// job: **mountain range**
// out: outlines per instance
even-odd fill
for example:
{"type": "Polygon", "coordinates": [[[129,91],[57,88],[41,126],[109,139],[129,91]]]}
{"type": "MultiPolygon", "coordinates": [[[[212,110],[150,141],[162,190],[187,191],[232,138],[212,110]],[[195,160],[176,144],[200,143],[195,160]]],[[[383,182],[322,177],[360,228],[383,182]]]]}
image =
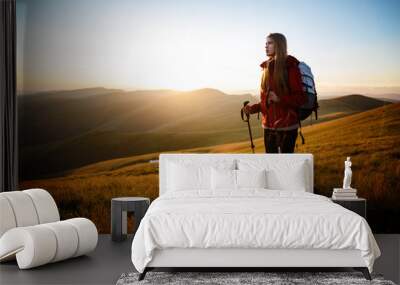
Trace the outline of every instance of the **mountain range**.
{"type": "MultiPolygon", "coordinates": [[[[18,115],[20,154],[21,160],[20,179],[32,179],[56,175],[60,172],[104,160],[159,151],[168,151],[221,144],[248,140],[247,124],[240,119],[240,111],[244,101],[249,100],[252,105],[260,100],[251,94],[229,95],[215,89],[208,88],[190,91],[159,90],[127,91],[117,89],[89,88],[79,90],[47,92],[18,96],[18,115]]],[[[318,121],[313,116],[302,122],[303,126],[320,123],[383,106],[392,103],[358,94],[319,100],[318,121]]],[[[254,138],[262,137],[261,118],[257,121],[257,114],[253,114],[250,119],[254,138]]]]}

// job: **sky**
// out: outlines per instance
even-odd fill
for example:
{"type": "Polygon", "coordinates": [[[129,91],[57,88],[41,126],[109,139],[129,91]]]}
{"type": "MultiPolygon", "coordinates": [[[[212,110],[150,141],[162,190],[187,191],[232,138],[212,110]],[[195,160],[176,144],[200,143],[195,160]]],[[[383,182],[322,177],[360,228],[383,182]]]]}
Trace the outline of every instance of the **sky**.
{"type": "Polygon", "coordinates": [[[318,92],[327,95],[346,92],[400,93],[400,55],[398,51],[400,44],[400,1],[390,0],[372,1],[368,0],[230,1],[189,1],[149,0],[143,1],[113,0],[17,0],[17,89],[21,92],[86,88],[97,86],[129,90],[144,89],[164,89],[187,90],[203,88],[215,88],[231,94],[247,92],[258,93],[261,71],[259,64],[266,59],[265,48],[266,35],[273,32],[283,33],[287,39],[289,53],[310,66],[314,75],[318,92]]]}

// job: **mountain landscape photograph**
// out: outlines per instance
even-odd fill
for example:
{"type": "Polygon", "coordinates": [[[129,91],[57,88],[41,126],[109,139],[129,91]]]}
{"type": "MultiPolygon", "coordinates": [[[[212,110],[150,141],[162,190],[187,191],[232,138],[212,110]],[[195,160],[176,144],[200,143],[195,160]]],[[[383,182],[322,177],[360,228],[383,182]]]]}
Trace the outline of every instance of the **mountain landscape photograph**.
{"type": "MultiPolygon", "coordinates": [[[[376,16],[382,8],[374,5],[359,12],[371,22],[355,21],[350,11],[358,10],[358,6],[351,1],[337,5],[330,2],[287,2],[276,11],[263,4],[252,1],[227,11],[226,4],[198,3],[193,15],[193,3],[160,3],[156,1],[101,1],[22,1],[17,2],[17,85],[19,164],[19,189],[42,188],[50,192],[59,207],[61,218],[86,217],[93,221],[100,233],[110,233],[110,201],[113,197],[128,196],[148,197],[152,200],[158,197],[158,159],[160,153],[252,153],[247,123],[243,122],[240,113],[245,101],[252,105],[260,102],[261,63],[266,60],[265,47],[266,36],[273,32],[285,33],[288,43],[288,53],[312,67],[319,107],[317,119],[314,113],[301,123],[305,144],[298,135],[294,153],[312,153],[314,157],[314,193],[331,197],[333,188],[342,186],[346,156],[352,158],[352,184],[358,195],[368,201],[367,213],[368,221],[374,233],[397,233],[400,228],[400,84],[397,26],[395,22],[381,23],[376,16]],[[313,13],[314,9],[329,11],[323,14],[313,13]],[[290,20],[282,23],[278,14],[290,20]],[[304,16],[307,11],[316,17],[304,16]]],[[[261,113],[249,116],[256,153],[265,153],[261,113]]],[[[129,231],[135,225],[130,213],[129,231]]]]}
{"type": "MultiPolygon", "coordinates": [[[[241,120],[239,111],[243,101],[250,100],[255,103],[259,100],[251,94],[229,95],[212,88],[181,92],[169,90],[126,91],[101,88],[90,88],[81,90],[63,91],[24,95],[19,100],[19,107],[23,114],[19,119],[20,135],[30,133],[27,139],[20,142],[22,163],[20,170],[22,188],[41,188],[49,189],[62,206],[62,214],[68,217],[78,215],[90,217],[103,232],[109,232],[110,225],[104,217],[110,215],[109,200],[116,196],[133,196],[158,197],[158,156],[160,152],[229,153],[251,153],[247,125],[241,120]]],[[[305,138],[305,145],[298,139],[296,152],[313,153],[315,161],[315,193],[330,196],[333,188],[341,184],[343,168],[341,157],[350,155],[353,161],[354,185],[361,197],[368,197],[371,222],[376,231],[389,231],[398,226],[398,221],[390,220],[382,223],[384,213],[393,216],[400,216],[398,205],[400,197],[397,178],[400,174],[400,146],[400,102],[383,100],[358,94],[349,95],[319,100],[320,107],[317,120],[312,116],[303,123],[302,131],[305,138]]],[[[261,122],[254,113],[250,119],[256,146],[256,153],[264,153],[261,122]]]]}

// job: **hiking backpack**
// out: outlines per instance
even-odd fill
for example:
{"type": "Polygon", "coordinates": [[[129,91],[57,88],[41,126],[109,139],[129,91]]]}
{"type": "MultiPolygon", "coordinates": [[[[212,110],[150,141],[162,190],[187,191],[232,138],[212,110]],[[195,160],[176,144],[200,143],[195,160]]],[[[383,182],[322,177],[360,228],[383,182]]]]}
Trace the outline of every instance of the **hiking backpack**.
{"type": "Polygon", "coordinates": [[[299,119],[300,121],[304,120],[309,117],[314,110],[315,116],[316,121],[317,119],[317,111],[318,107],[317,94],[315,86],[314,78],[310,67],[304,62],[300,62],[298,65],[301,75],[303,87],[303,90],[306,94],[308,98],[308,102],[303,105],[299,108],[299,119]]]}
{"type": "Polygon", "coordinates": [[[317,110],[319,107],[317,98],[317,94],[315,86],[314,77],[309,66],[304,62],[299,62],[298,66],[300,71],[302,80],[303,90],[307,94],[308,102],[304,103],[298,110],[300,131],[299,132],[302,140],[302,144],[304,144],[305,140],[303,135],[301,131],[301,121],[307,119],[312,113],[314,111],[316,120],[318,119],[317,110]]]}

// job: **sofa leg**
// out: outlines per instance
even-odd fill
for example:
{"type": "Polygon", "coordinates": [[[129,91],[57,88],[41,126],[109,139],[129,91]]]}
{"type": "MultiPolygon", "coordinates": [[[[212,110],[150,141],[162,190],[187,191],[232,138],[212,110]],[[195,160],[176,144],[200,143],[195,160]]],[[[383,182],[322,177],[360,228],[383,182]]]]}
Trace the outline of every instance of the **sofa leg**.
{"type": "Polygon", "coordinates": [[[146,274],[148,270],[148,268],[146,267],[143,272],[139,274],[138,281],[140,281],[144,279],[146,274]]]}
{"type": "Polygon", "coordinates": [[[354,268],[355,270],[360,271],[362,272],[365,278],[365,279],[369,280],[373,280],[371,278],[371,276],[367,267],[358,267],[354,268]]]}

